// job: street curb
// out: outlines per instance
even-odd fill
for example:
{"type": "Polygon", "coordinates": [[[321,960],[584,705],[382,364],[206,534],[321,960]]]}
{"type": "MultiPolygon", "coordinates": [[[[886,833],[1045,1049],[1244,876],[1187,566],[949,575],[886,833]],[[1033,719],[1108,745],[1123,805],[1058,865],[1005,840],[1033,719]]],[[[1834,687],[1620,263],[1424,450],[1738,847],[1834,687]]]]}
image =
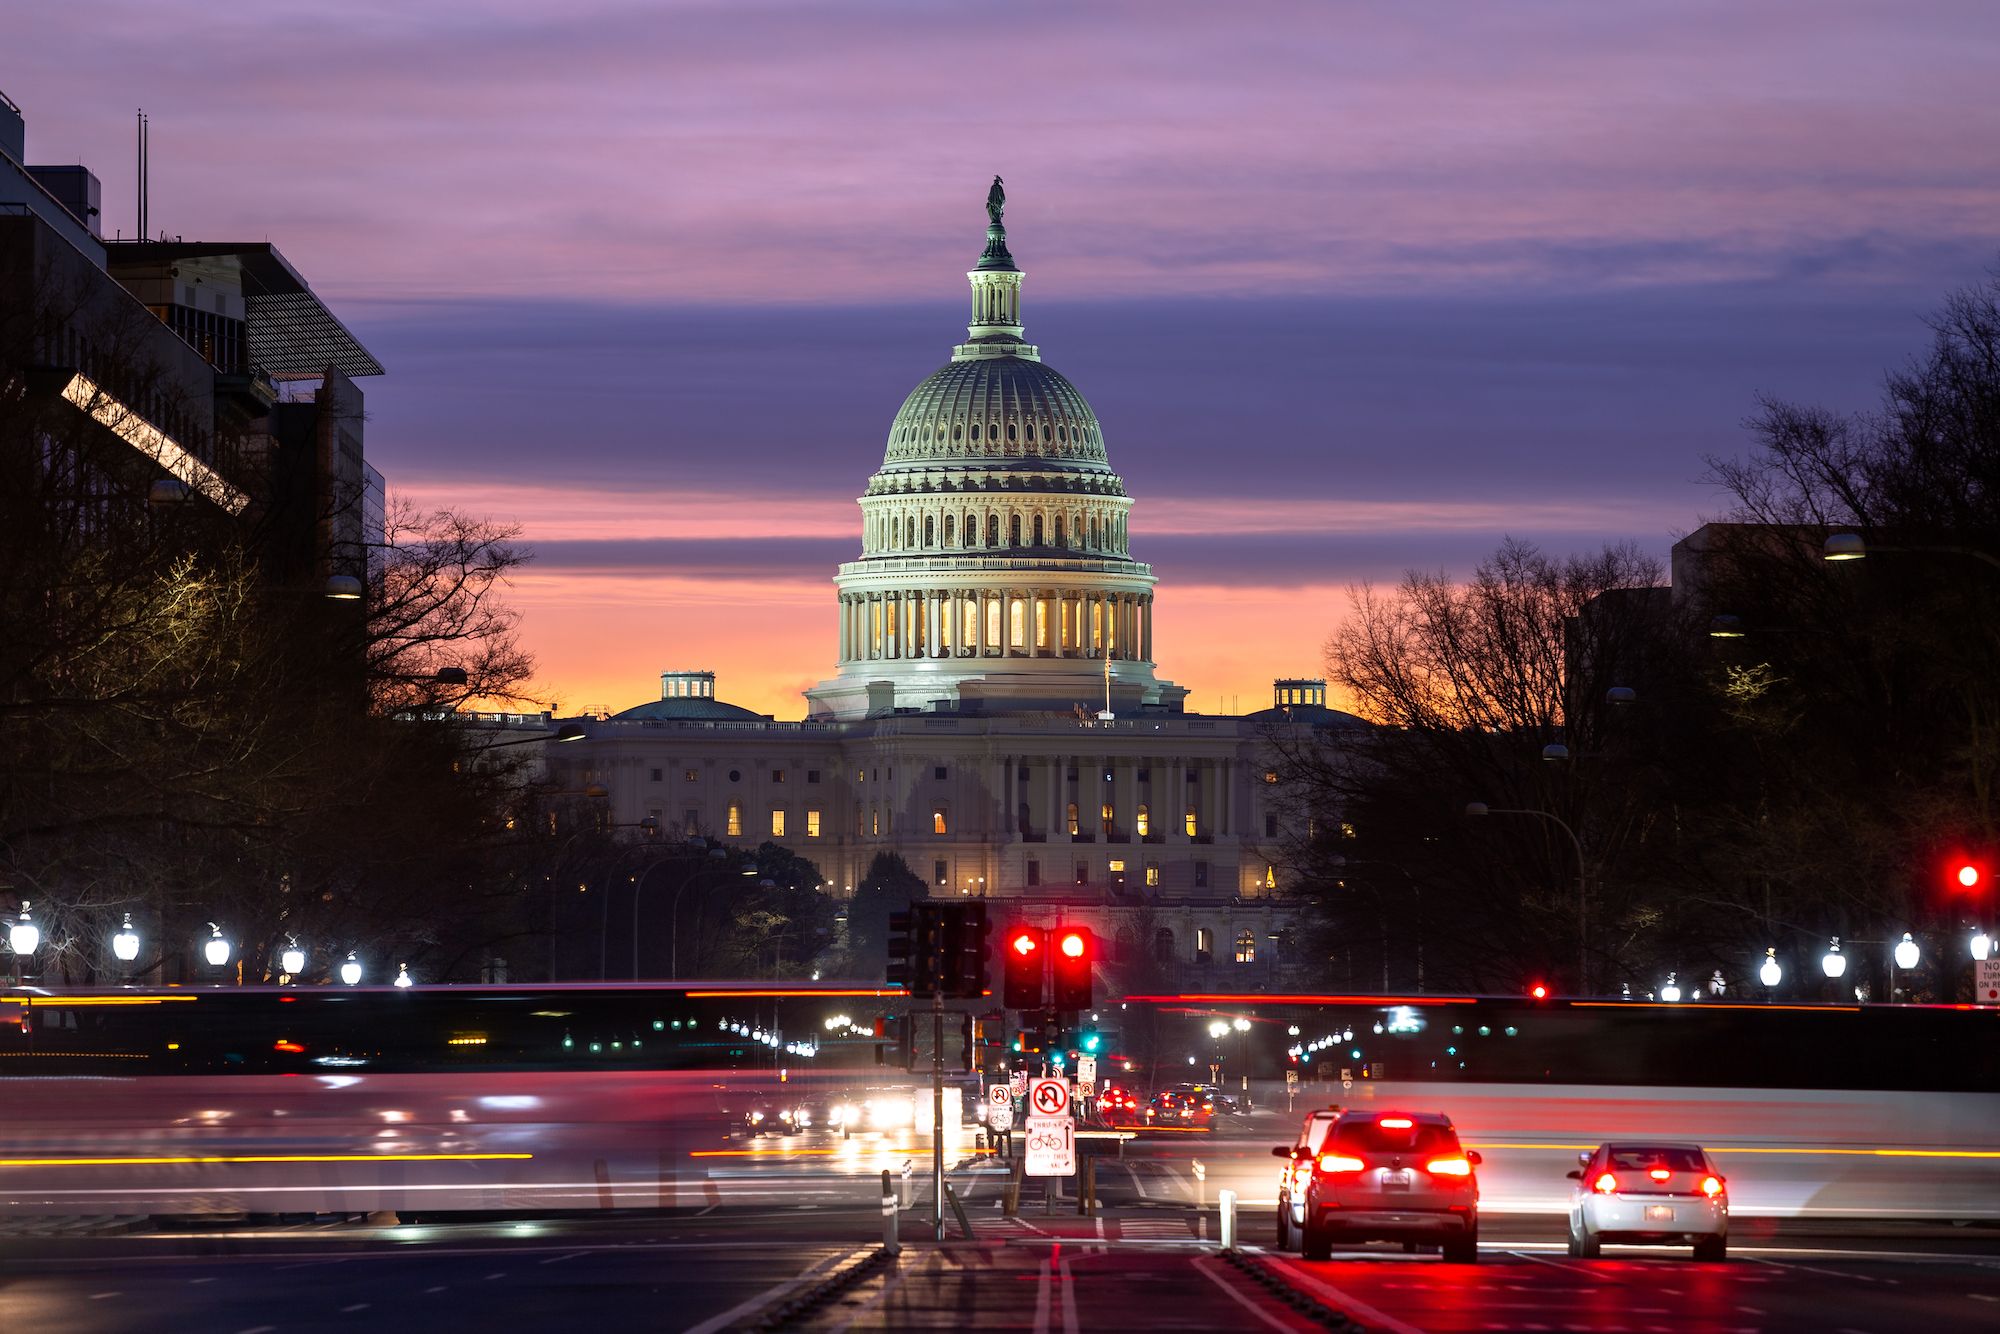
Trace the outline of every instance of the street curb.
{"type": "Polygon", "coordinates": [[[1310,1319],[1342,1334],[1370,1334],[1371,1327],[1356,1321],[1347,1313],[1286,1282],[1267,1264],[1238,1249],[1227,1249],[1218,1252],[1219,1258],[1265,1289],[1269,1295],[1310,1319]]]}
{"type": "Polygon", "coordinates": [[[885,1247],[878,1247],[872,1252],[839,1266],[812,1285],[738,1328],[751,1331],[772,1331],[788,1328],[813,1315],[843,1293],[877,1272],[894,1264],[895,1256],[885,1247]]]}

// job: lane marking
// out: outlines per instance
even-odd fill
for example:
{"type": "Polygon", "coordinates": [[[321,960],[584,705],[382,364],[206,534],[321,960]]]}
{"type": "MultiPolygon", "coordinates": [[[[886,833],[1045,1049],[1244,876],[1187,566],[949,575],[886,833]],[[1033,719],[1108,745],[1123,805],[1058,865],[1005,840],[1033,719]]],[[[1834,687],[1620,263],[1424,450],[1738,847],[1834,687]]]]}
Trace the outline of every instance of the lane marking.
{"type": "Polygon", "coordinates": [[[537,1261],[541,1265],[550,1265],[563,1262],[590,1253],[586,1250],[579,1250],[537,1261]]]}
{"type": "Polygon", "coordinates": [[[1060,1264],[1062,1317],[1065,1334],[1081,1334],[1081,1330],[1076,1303],[1075,1284],[1068,1259],[1064,1259],[1060,1264]]]}
{"type": "Polygon", "coordinates": [[[439,1285],[428,1288],[424,1290],[424,1295],[432,1295],[444,1292],[448,1290],[447,1285],[439,1285]]]}
{"type": "Polygon", "coordinates": [[[1329,1283],[1315,1277],[1294,1262],[1280,1259],[1268,1262],[1308,1290],[1322,1293],[1327,1302],[1362,1323],[1375,1325],[1389,1334],[1427,1334],[1421,1328],[1396,1319],[1362,1302],[1329,1283]]]}
{"type": "Polygon", "coordinates": [[[1218,1271],[1214,1261],[1202,1255],[1192,1262],[1194,1268],[1218,1286],[1224,1293],[1271,1329],[1281,1331],[1281,1334],[1292,1334],[1292,1327],[1283,1324],[1229,1284],[1218,1271]]]}
{"type": "Polygon", "coordinates": [[[487,1274],[484,1277],[484,1281],[494,1281],[505,1277],[504,1271],[487,1274]]]}
{"type": "MultiPolygon", "coordinates": [[[[1866,1157],[1981,1160],[2000,1160],[2000,1150],[1876,1148],[1872,1149],[1745,1146],[1741,1147],[1719,1147],[1703,1145],[1708,1153],[1790,1156],[1866,1157]]],[[[1522,1151],[1593,1152],[1598,1145],[1565,1145],[1466,1141],[1464,1148],[1522,1151]]]]}
{"type": "Polygon", "coordinates": [[[121,1295],[120,1291],[114,1290],[90,1294],[90,1300],[102,1300],[117,1297],[121,1295]]]}
{"type": "Polygon", "coordinates": [[[1044,1260],[1039,1268],[1032,1328],[1032,1334],[1049,1334],[1052,1264],[1050,1260],[1044,1260]]]}
{"type": "Polygon", "coordinates": [[[1901,1286],[1901,1280],[1817,1267],[1808,1265],[1775,1261],[1753,1256],[1745,1256],[1752,1262],[1770,1267],[1816,1274],[1821,1276],[1843,1278],[1869,1283],[1875,1283],[1893,1286],[1901,1286]]]}
{"type": "Polygon", "coordinates": [[[341,1308],[341,1313],[356,1313],[368,1309],[371,1304],[366,1302],[359,1302],[341,1308]]]}

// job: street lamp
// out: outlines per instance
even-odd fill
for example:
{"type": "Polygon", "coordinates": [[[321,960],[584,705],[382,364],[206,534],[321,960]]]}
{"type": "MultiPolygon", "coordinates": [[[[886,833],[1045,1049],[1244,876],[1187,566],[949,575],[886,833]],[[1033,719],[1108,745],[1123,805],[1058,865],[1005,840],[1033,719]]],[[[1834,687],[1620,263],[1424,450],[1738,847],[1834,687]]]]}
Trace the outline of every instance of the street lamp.
{"type": "Polygon", "coordinates": [[[346,959],[339,967],[339,976],[343,984],[350,986],[358,985],[362,977],[362,967],[354,952],[350,951],[346,959]]]}
{"type": "Polygon", "coordinates": [[[281,972],[286,975],[296,977],[302,973],[305,966],[306,957],[304,952],[293,938],[281,954],[280,959],[281,972]]]}
{"type": "Polygon", "coordinates": [[[406,963],[401,963],[393,983],[394,987],[407,989],[413,985],[413,981],[408,971],[406,963]]]}
{"type": "Polygon", "coordinates": [[[9,929],[8,940],[11,951],[18,956],[30,955],[38,948],[41,937],[40,928],[32,921],[29,901],[22,900],[18,917],[9,929]]]}
{"type": "Polygon", "coordinates": [[[1775,947],[1767,948],[1765,957],[1759,968],[1759,980],[1768,989],[1775,989],[1780,983],[1782,976],[1782,969],[1775,957],[1775,947]]]}
{"type": "Polygon", "coordinates": [[[136,960],[140,946],[140,938],[131,921],[131,914],[128,912],[123,915],[123,923],[119,931],[113,935],[111,942],[114,957],[123,963],[130,963],[136,960]]]}
{"type": "Polygon", "coordinates": [[[1976,928],[1969,944],[1971,956],[1975,961],[1984,961],[1990,957],[1992,950],[1992,940],[1983,928],[1976,928]]]}
{"type": "Polygon", "coordinates": [[[1572,843],[1576,859],[1578,883],[1578,964],[1577,990],[1580,994],[1589,995],[1587,968],[1587,886],[1583,851],[1578,836],[1569,824],[1550,812],[1527,808],[1491,808],[1487,803],[1475,801],[1465,805],[1466,817],[1479,818],[1495,814],[1509,814],[1530,816],[1547,820],[1563,830],[1572,843]]]}
{"type": "Polygon", "coordinates": [[[1920,951],[1910,932],[1904,932],[1900,941],[1894,946],[1893,957],[1896,965],[1906,971],[1914,969],[1919,961],[1920,951]]]}
{"type": "Polygon", "coordinates": [[[1668,1003],[1676,1003],[1681,1000],[1682,992],[1676,980],[1678,974],[1670,972],[1666,981],[1659,992],[1661,1000],[1668,1003]]]}
{"type": "Polygon", "coordinates": [[[1839,937],[1835,936],[1831,938],[1829,950],[1822,958],[1821,963],[1824,974],[1828,979],[1840,979],[1844,974],[1848,963],[1840,948],[1839,937]]]}
{"type": "Polygon", "coordinates": [[[231,952],[231,943],[224,939],[217,924],[211,923],[211,937],[204,943],[203,950],[206,961],[211,967],[222,968],[228,963],[231,952]]]}

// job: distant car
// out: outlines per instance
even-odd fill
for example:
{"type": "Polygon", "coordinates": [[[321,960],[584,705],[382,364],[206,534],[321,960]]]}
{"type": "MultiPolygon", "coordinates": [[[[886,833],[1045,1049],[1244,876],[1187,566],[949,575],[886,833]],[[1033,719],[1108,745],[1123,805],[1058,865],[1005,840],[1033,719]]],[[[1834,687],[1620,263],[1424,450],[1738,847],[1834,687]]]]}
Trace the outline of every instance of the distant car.
{"type": "Polygon", "coordinates": [[[1212,1101],[1192,1092],[1165,1091],[1155,1095],[1144,1111],[1145,1123],[1156,1126],[1174,1126],[1207,1128],[1211,1125],[1214,1108],[1212,1101]]]}
{"type": "Polygon", "coordinates": [[[1574,1183],[1569,1212],[1569,1255],[1587,1258],[1598,1256],[1603,1242],[1692,1246],[1694,1260],[1723,1261],[1727,1256],[1728,1208],[1726,1180],[1698,1144],[1663,1142],[1615,1142],[1579,1156],[1581,1167],[1566,1174],[1574,1183]]]}
{"type": "Polygon", "coordinates": [[[1131,1090],[1115,1086],[1106,1088],[1097,1100],[1099,1116],[1106,1122],[1113,1125],[1137,1123],[1141,1118],[1139,1100],[1131,1090]]]}
{"type": "Polygon", "coordinates": [[[1306,1260],[1327,1260],[1336,1239],[1346,1242],[1385,1241],[1439,1244],[1446,1262],[1471,1264],[1477,1260],[1479,1154],[1463,1150],[1450,1119],[1440,1113],[1324,1110],[1309,1114],[1295,1143],[1271,1151],[1288,1162],[1279,1189],[1279,1246],[1288,1248],[1295,1236],[1306,1260]]]}

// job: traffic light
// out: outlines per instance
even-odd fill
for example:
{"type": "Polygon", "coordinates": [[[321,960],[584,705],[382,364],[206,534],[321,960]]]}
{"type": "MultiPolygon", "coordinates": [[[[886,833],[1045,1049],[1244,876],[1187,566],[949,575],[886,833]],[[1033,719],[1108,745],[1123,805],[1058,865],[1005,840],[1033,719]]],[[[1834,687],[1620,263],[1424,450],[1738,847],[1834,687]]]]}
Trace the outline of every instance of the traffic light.
{"type": "Polygon", "coordinates": [[[945,922],[941,904],[913,904],[910,911],[889,914],[888,964],[884,976],[891,985],[901,985],[912,997],[933,998],[939,996],[945,957],[945,922]]]}
{"type": "Polygon", "coordinates": [[[1048,933],[1044,928],[1023,926],[1010,929],[1004,947],[1003,978],[1003,1004],[1010,1009],[1035,1011],[1042,1009],[1046,1003],[1044,986],[1048,933]]]}
{"type": "Polygon", "coordinates": [[[1546,1000],[1549,994],[1547,986],[1538,982],[1529,987],[1529,997],[1537,1002],[1546,1000]]]}
{"type": "Polygon", "coordinates": [[[875,1063],[879,1066],[890,1066],[907,1070],[913,1067],[913,1051],[911,1039],[911,1019],[907,1016],[884,1016],[876,1019],[874,1026],[875,1046],[875,1063]]]}
{"type": "Polygon", "coordinates": [[[1093,969],[1096,953],[1093,933],[1088,928],[1070,927],[1054,931],[1051,951],[1053,971],[1052,1004],[1057,1011],[1076,1011],[1090,1008],[1093,996],[1093,969]]]}
{"type": "Polygon", "coordinates": [[[1977,864],[1962,861],[1954,869],[1954,880],[1960,888],[1970,890],[1978,887],[1982,879],[1981,869],[1977,864]]]}
{"type": "Polygon", "coordinates": [[[984,902],[932,904],[942,918],[941,971],[939,993],[946,998],[980,998],[989,990],[990,924],[984,902]]]}

